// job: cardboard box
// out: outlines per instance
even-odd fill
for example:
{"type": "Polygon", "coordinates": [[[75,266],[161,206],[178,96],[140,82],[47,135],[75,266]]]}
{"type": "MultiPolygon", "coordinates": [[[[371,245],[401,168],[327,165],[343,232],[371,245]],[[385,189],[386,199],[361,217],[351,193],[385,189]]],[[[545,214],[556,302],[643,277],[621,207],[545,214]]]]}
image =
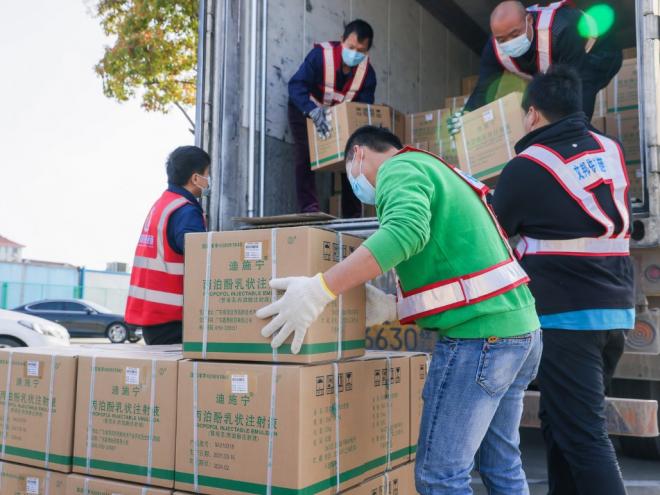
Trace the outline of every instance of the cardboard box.
{"type": "Polygon", "coordinates": [[[449,109],[451,113],[455,113],[463,108],[469,99],[471,95],[468,94],[464,95],[449,97],[445,98],[445,108],[449,109]]]}
{"type": "Polygon", "coordinates": [[[181,353],[154,352],[143,346],[139,352],[114,352],[107,350],[97,355],[81,355],[78,362],[77,401],[75,420],[74,461],[74,472],[87,475],[100,476],[138,483],[172,488],[174,480],[174,461],[178,362],[182,357],[181,353]]]}
{"type": "Polygon", "coordinates": [[[624,60],[625,59],[632,59],[637,57],[637,48],[635,47],[629,47],[631,48],[626,48],[622,50],[624,60]]]}
{"type": "Polygon", "coordinates": [[[309,366],[244,363],[181,361],[180,366],[175,489],[213,495],[238,495],[244,493],[243,487],[251,487],[254,493],[265,493],[270,477],[273,493],[336,494],[338,470],[341,478],[340,489],[346,489],[384,471],[389,457],[392,467],[409,461],[409,361],[403,357],[391,358],[389,370],[387,360],[378,357],[362,358],[355,360],[309,366]],[[195,486],[195,466],[197,466],[197,486],[195,486]],[[269,451],[272,468],[269,473],[269,451]]]}
{"type": "Polygon", "coordinates": [[[10,350],[0,350],[0,414],[4,422],[2,445],[0,449],[0,458],[4,461],[17,462],[67,473],[71,472],[75,402],[75,391],[77,360],[75,353],[65,348],[17,348],[10,350]]]}
{"type": "Polygon", "coordinates": [[[343,181],[342,177],[343,175],[343,171],[341,172],[337,172],[333,173],[333,188],[332,193],[335,194],[341,194],[343,189],[343,181]]]}
{"type": "Polygon", "coordinates": [[[462,78],[461,90],[463,95],[472,94],[478,83],[479,75],[473,75],[462,78]]]}
{"type": "Polygon", "coordinates": [[[591,125],[597,130],[603,134],[606,134],[606,118],[604,117],[593,117],[591,121],[591,125]]]}
{"type": "Polygon", "coordinates": [[[406,132],[405,143],[412,143],[438,141],[449,138],[449,135],[446,121],[451,114],[450,109],[444,108],[409,114],[406,117],[406,132]]]}
{"type": "Polygon", "coordinates": [[[411,459],[415,459],[417,449],[423,405],[422,393],[428,372],[431,356],[430,354],[415,354],[410,356],[410,433],[411,459]]]}
{"type": "Polygon", "coordinates": [[[392,116],[392,123],[390,127],[393,133],[405,144],[406,136],[407,117],[405,113],[399,111],[392,108],[391,110],[392,116]]]}
{"type": "Polygon", "coordinates": [[[607,116],[607,89],[603,89],[597,93],[594,107],[594,111],[593,118],[603,117],[607,116]]]}
{"type": "Polygon", "coordinates": [[[390,129],[393,124],[392,109],[384,105],[372,105],[352,102],[348,102],[333,106],[329,110],[332,130],[328,139],[323,140],[318,137],[312,119],[307,119],[308,138],[312,170],[318,170],[331,171],[344,170],[344,149],[350,135],[359,128],[365,125],[381,126],[390,129]]]}
{"type": "Polygon", "coordinates": [[[329,199],[329,214],[339,218],[341,217],[342,210],[341,207],[342,206],[341,202],[341,198],[342,198],[341,194],[333,194],[329,199]]]}
{"type": "Polygon", "coordinates": [[[0,493],[8,495],[29,495],[33,494],[42,495],[67,495],[71,492],[66,491],[66,485],[67,475],[65,474],[7,462],[0,462],[0,493]]]}
{"type": "Polygon", "coordinates": [[[606,126],[607,134],[619,140],[622,145],[624,151],[630,184],[630,196],[633,201],[643,201],[644,195],[644,177],[642,168],[638,110],[629,110],[621,112],[608,114],[606,118],[606,126]]]}
{"type": "Polygon", "coordinates": [[[516,155],[515,145],[525,134],[523,125],[524,113],[521,107],[522,93],[512,93],[504,97],[467,114],[463,116],[463,128],[456,136],[456,141],[459,167],[479,180],[491,178],[497,176],[508,162],[516,155]]]}
{"type": "Polygon", "coordinates": [[[608,113],[614,113],[638,108],[638,73],[637,58],[624,60],[620,70],[607,87],[607,91],[608,113]]]}
{"type": "Polygon", "coordinates": [[[261,336],[261,329],[269,322],[255,317],[256,310],[271,303],[274,294],[268,283],[272,277],[311,276],[327,270],[358,248],[362,240],[355,237],[317,228],[305,227],[293,227],[269,230],[264,229],[196,234],[187,234],[186,240],[185,286],[184,291],[184,355],[189,358],[310,363],[358,356],[364,354],[365,302],[364,287],[358,287],[341,296],[341,316],[339,300],[329,304],[319,318],[309,329],[300,354],[292,355],[289,344],[281,345],[275,357],[269,340],[261,336]],[[341,344],[337,345],[341,328],[341,344]],[[211,251],[206,249],[210,239],[211,251]],[[208,318],[204,318],[206,306],[208,318]]]}
{"type": "Polygon", "coordinates": [[[84,495],[172,495],[172,490],[156,488],[144,485],[139,485],[98,478],[72,474],[68,478],[66,487],[68,495],[75,495],[77,494],[84,495]]]}
{"type": "Polygon", "coordinates": [[[381,475],[366,481],[360,485],[343,493],[343,495],[413,495],[417,494],[415,486],[414,463],[408,463],[389,472],[385,475],[381,475]]]}

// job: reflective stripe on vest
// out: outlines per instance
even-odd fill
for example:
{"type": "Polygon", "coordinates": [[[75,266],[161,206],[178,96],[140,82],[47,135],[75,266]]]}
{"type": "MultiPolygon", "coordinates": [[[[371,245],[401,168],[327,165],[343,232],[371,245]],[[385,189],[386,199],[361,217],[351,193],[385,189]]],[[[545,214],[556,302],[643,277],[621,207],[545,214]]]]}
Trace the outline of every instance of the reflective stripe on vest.
{"type": "Polygon", "coordinates": [[[349,102],[353,100],[363,85],[368,71],[369,64],[369,60],[368,56],[358,65],[347,92],[344,94],[341,89],[336,88],[336,81],[335,50],[341,50],[341,45],[334,45],[329,42],[324,42],[317,45],[323,49],[324,70],[323,101],[323,106],[329,106],[346,101],[349,102]]]}
{"type": "Polygon", "coordinates": [[[419,318],[451,309],[479,302],[503,293],[529,281],[527,275],[515,259],[510,259],[505,262],[494,266],[482,271],[423,287],[407,294],[402,292],[401,288],[397,284],[398,292],[397,310],[401,323],[406,324],[419,318]]]}
{"type": "Polygon", "coordinates": [[[582,238],[563,240],[541,240],[532,238],[522,235],[520,241],[515,250],[516,254],[520,259],[526,255],[561,255],[584,256],[629,256],[629,238],[611,238],[607,239],[599,238],[582,238]]]}
{"type": "Polygon", "coordinates": [[[178,263],[166,262],[161,259],[148,258],[148,257],[135,256],[133,266],[136,267],[167,273],[174,275],[184,275],[184,263],[178,263]]]}
{"type": "Polygon", "coordinates": [[[550,148],[540,145],[532,145],[518,156],[534,161],[549,172],[588,215],[603,226],[604,234],[598,237],[563,240],[541,240],[525,237],[517,250],[518,257],[528,254],[557,254],[582,256],[620,256],[629,254],[629,240],[630,214],[627,203],[629,184],[625,162],[619,145],[611,139],[591,133],[600,146],[599,150],[583,153],[567,161],[550,148]],[[592,189],[602,184],[608,184],[612,192],[612,198],[623,223],[621,231],[614,233],[615,223],[603,210],[592,189]]]}
{"type": "Polygon", "coordinates": [[[183,306],[183,294],[177,294],[134,286],[130,286],[128,293],[130,297],[155,303],[176,306],[183,306]]]}
{"type": "Polygon", "coordinates": [[[476,272],[445,280],[436,282],[429,285],[407,291],[403,290],[399,281],[397,281],[397,311],[401,323],[405,324],[413,322],[417,319],[446,311],[450,309],[479,302],[509,291],[529,281],[529,277],[515,259],[506,237],[486,199],[489,189],[486,185],[456,168],[446,163],[437,155],[407,146],[397,154],[408,152],[420,152],[434,157],[443,165],[447,167],[469,186],[479,197],[490,216],[509,254],[509,259],[476,272]]]}

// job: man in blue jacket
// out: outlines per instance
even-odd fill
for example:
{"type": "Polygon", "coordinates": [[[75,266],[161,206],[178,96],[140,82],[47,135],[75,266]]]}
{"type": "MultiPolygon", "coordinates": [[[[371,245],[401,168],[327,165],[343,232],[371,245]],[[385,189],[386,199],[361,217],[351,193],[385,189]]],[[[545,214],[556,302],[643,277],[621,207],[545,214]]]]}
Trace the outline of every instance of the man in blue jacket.
{"type": "MultiPolygon", "coordinates": [[[[326,42],[315,45],[288,84],[289,93],[288,116],[295,148],[294,153],[297,198],[300,213],[320,212],[315,183],[315,175],[310,166],[309,146],[308,142],[306,118],[312,119],[320,139],[328,138],[333,123],[328,119],[325,109],[345,101],[352,101],[373,104],[375,98],[376,76],[367,55],[373,43],[374,31],[367,22],[358,19],[349,23],[345,28],[341,41],[326,42]]],[[[348,218],[359,217],[361,213],[361,202],[353,195],[347,177],[343,174],[342,189],[342,215],[348,218]]]]}
{"type": "Polygon", "coordinates": [[[535,298],[543,332],[544,349],[537,381],[541,394],[540,415],[547,453],[550,495],[624,495],[625,491],[616,455],[608,436],[605,412],[605,393],[624,348],[624,332],[634,327],[633,269],[629,253],[630,222],[629,184],[624,157],[619,143],[588,128],[582,105],[581,83],[577,72],[565,66],[552,66],[547,74],[538,74],[529,85],[524,101],[526,135],[515,147],[519,155],[507,164],[497,184],[493,205],[502,226],[509,236],[521,235],[517,251],[523,267],[530,277],[530,288],[535,298]]]}

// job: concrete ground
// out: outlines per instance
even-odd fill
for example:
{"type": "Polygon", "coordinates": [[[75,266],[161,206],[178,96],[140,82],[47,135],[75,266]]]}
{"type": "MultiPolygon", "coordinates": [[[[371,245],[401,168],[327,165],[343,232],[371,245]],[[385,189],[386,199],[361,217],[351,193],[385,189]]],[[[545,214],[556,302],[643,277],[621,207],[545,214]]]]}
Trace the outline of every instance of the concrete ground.
{"type": "MultiPolygon", "coordinates": [[[[546,495],[548,489],[544,447],[540,430],[532,429],[522,429],[522,444],[523,460],[530,487],[530,495],[546,495]]],[[[619,453],[619,459],[627,490],[629,495],[660,495],[660,461],[647,461],[626,457],[619,453]]],[[[487,491],[476,473],[473,477],[475,495],[487,495],[487,491]]]]}

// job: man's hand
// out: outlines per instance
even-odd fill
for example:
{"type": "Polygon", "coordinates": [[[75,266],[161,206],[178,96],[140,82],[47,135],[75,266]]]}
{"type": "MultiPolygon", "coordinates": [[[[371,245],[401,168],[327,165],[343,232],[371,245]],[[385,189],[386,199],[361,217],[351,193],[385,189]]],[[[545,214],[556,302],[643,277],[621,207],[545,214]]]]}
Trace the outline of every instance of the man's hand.
{"type": "Polygon", "coordinates": [[[453,136],[461,131],[463,123],[462,120],[463,115],[466,113],[463,109],[459,111],[454,113],[449,117],[447,119],[448,130],[450,135],[453,136]]]}
{"type": "Polygon", "coordinates": [[[322,275],[320,273],[313,277],[294,277],[275,279],[271,280],[270,285],[273,289],[286,291],[280,299],[256,312],[257,317],[263,319],[273,316],[275,317],[261,330],[262,335],[267,338],[272,336],[275,332],[279,331],[272,340],[271,344],[274,349],[280,347],[290,335],[294,334],[291,350],[293,354],[299,354],[307,330],[318,317],[327,305],[337,297],[327,288],[322,275]]]}
{"type": "Polygon", "coordinates": [[[309,112],[309,116],[312,120],[315,126],[318,135],[321,140],[329,139],[332,129],[332,125],[331,125],[329,116],[326,112],[326,109],[322,107],[317,107],[309,112]]]}
{"type": "Polygon", "coordinates": [[[368,327],[381,324],[385,322],[396,322],[398,318],[397,316],[396,297],[386,293],[379,289],[367,283],[366,288],[366,324],[368,327]]]}

